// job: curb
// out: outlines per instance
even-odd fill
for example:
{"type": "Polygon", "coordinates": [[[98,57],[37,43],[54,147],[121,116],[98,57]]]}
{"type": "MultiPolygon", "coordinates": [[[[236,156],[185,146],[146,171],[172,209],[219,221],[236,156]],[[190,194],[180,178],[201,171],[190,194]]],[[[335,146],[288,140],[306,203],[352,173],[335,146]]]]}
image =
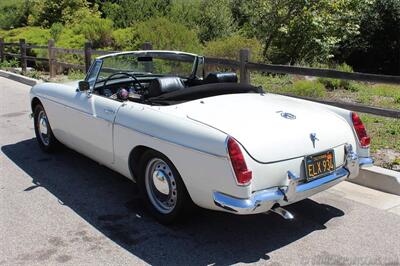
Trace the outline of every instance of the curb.
{"type": "Polygon", "coordinates": [[[40,80],[38,80],[24,76],[14,73],[6,71],[0,70],[0,77],[2,77],[10,79],[24,84],[29,86],[33,86],[37,84],[43,82],[40,80]]]}
{"type": "Polygon", "coordinates": [[[359,176],[354,179],[348,180],[348,181],[370,188],[400,196],[400,173],[395,171],[375,166],[366,168],[362,169],[361,168],[359,176]]]}

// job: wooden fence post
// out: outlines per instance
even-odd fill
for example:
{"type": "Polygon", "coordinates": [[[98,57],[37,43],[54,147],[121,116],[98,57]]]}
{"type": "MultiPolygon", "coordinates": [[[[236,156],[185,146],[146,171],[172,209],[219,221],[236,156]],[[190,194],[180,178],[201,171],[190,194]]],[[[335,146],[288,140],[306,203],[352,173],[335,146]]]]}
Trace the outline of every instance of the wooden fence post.
{"type": "Polygon", "coordinates": [[[23,73],[26,73],[27,69],[26,51],[26,46],[25,39],[21,39],[19,40],[20,54],[20,62],[21,68],[23,73]]]}
{"type": "Polygon", "coordinates": [[[54,48],[55,44],[55,42],[53,39],[49,39],[51,40],[48,40],[48,50],[49,64],[49,68],[50,78],[54,78],[56,75],[56,56],[54,48]]]}
{"type": "Polygon", "coordinates": [[[249,62],[250,58],[250,49],[246,48],[247,49],[241,49],[240,52],[239,56],[240,60],[240,83],[243,84],[250,84],[250,73],[247,68],[246,64],[249,62]]]}
{"type": "Polygon", "coordinates": [[[4,52],[4,39],[2,38],[0,38],[0,62],[4,62],[5,57],[4,52]]]}
{"type": "Polygon", "coordinates": [[[84,52],[85,68],[85,69],[86,74],[89,70],[91,63],[92,59],[91,58],[91,53],[92,55],[91,49],[92,45],[91,42],[86,42],[84,48],[84,52]]]}
{"type": "Polygon", "coordinates": [[[144,50],[152,50],[152,43],[147,41],[148,42],[143,43],[142,48],[144,50]]]}

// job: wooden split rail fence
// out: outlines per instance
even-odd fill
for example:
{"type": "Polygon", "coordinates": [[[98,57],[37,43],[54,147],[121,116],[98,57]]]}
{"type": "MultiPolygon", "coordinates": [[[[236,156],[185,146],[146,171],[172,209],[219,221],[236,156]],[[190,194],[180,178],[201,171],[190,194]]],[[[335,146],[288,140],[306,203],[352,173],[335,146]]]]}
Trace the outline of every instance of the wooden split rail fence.
{"type": "MultiPolygon", "coordinates": [[[[35,45],[28,44],[24,39],[20,39],[19,43],[10,43],[4,42],[4,38],[0,38],[0,60],[1,62],[10,57],[19,59],[22,72],[26,72],[28,61],[41,61],[48,62],[48,66],[50,77],[56,77],[58,67],[77,69],[87,72],[91,64],[93,55],[104,55],[114,53],[119,51],[110,51],[96,50],[92,49],[90,43],[85,43],[83,50],[77,49],[69,49],[56,47],[54,40],[49,40],[47,46],[35,45]],[[57,54],[75,54],[83,57],[84,64],[83,65],[57,61],[57,54]],[[27,55],[27,49],[46,49],[49,57],[35,57],[27,55]],[[14,53],[6,52],[6,47],[17,47],[20,53],[14,53]]],[[[239,61],[221,58],[205,57],[205,66],[220,67],[239,71],[240,75],[240,83],[250,84],[250,72],[255,71],[267,73],[296,75],[340,79],[376,83],[396,84],[400,86],[400,76],[381,75],[361,73],[351,73],[334,70],[304,67],[255,63],[250,60],[250,49],[240,49],[239,61]]],[[[325,100],[287,95],[293,97],[300,98],[316,102],[335,106],[355,111],[393,118],[400,118],[400,110],[395,110],[391,109],[368,106],[360,104],[325,100]]],[[[142,49],[147,50],[152,50],[151,43],[147,42],[143,44],[142,49]]]]}

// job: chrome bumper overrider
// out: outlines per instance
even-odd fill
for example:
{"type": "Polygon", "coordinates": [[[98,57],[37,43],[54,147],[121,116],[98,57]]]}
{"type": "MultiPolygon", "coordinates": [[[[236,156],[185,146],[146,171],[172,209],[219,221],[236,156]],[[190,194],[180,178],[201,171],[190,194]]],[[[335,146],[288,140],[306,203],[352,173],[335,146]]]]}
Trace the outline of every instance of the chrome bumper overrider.
{"type": "Polygon", "coordinates": [[[328,175],[309,182],[305,182],[289,171],[288,172],[289,186],[277,187],[267,189],[253,193],[250,198],[243,199],[237,198],[218,192],[213,192],[214,203],[225,210],[237,214],[252,214],[265,212],[269,210],[276,204],[283,206],[299,201],[317,193],[327,189],[343,181],[348,177],[358,175],[359,167],[372,165],[373,161],[371,158],[358,158],[358,156],[353,156],[352,161],[350,158],[353,154],[349,154],[345,165],[328,175]]]}

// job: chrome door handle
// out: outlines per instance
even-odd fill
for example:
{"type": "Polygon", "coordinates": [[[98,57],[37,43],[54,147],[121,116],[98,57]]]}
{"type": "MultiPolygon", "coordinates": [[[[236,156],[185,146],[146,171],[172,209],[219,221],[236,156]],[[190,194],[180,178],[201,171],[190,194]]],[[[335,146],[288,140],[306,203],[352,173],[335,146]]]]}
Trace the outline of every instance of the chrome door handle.
{"type": "Polygon", "coordinates": [[[113,114],[116,112],[114,110],[108,109],[104,109],[104,112],[107,114],[113,114]]]}

